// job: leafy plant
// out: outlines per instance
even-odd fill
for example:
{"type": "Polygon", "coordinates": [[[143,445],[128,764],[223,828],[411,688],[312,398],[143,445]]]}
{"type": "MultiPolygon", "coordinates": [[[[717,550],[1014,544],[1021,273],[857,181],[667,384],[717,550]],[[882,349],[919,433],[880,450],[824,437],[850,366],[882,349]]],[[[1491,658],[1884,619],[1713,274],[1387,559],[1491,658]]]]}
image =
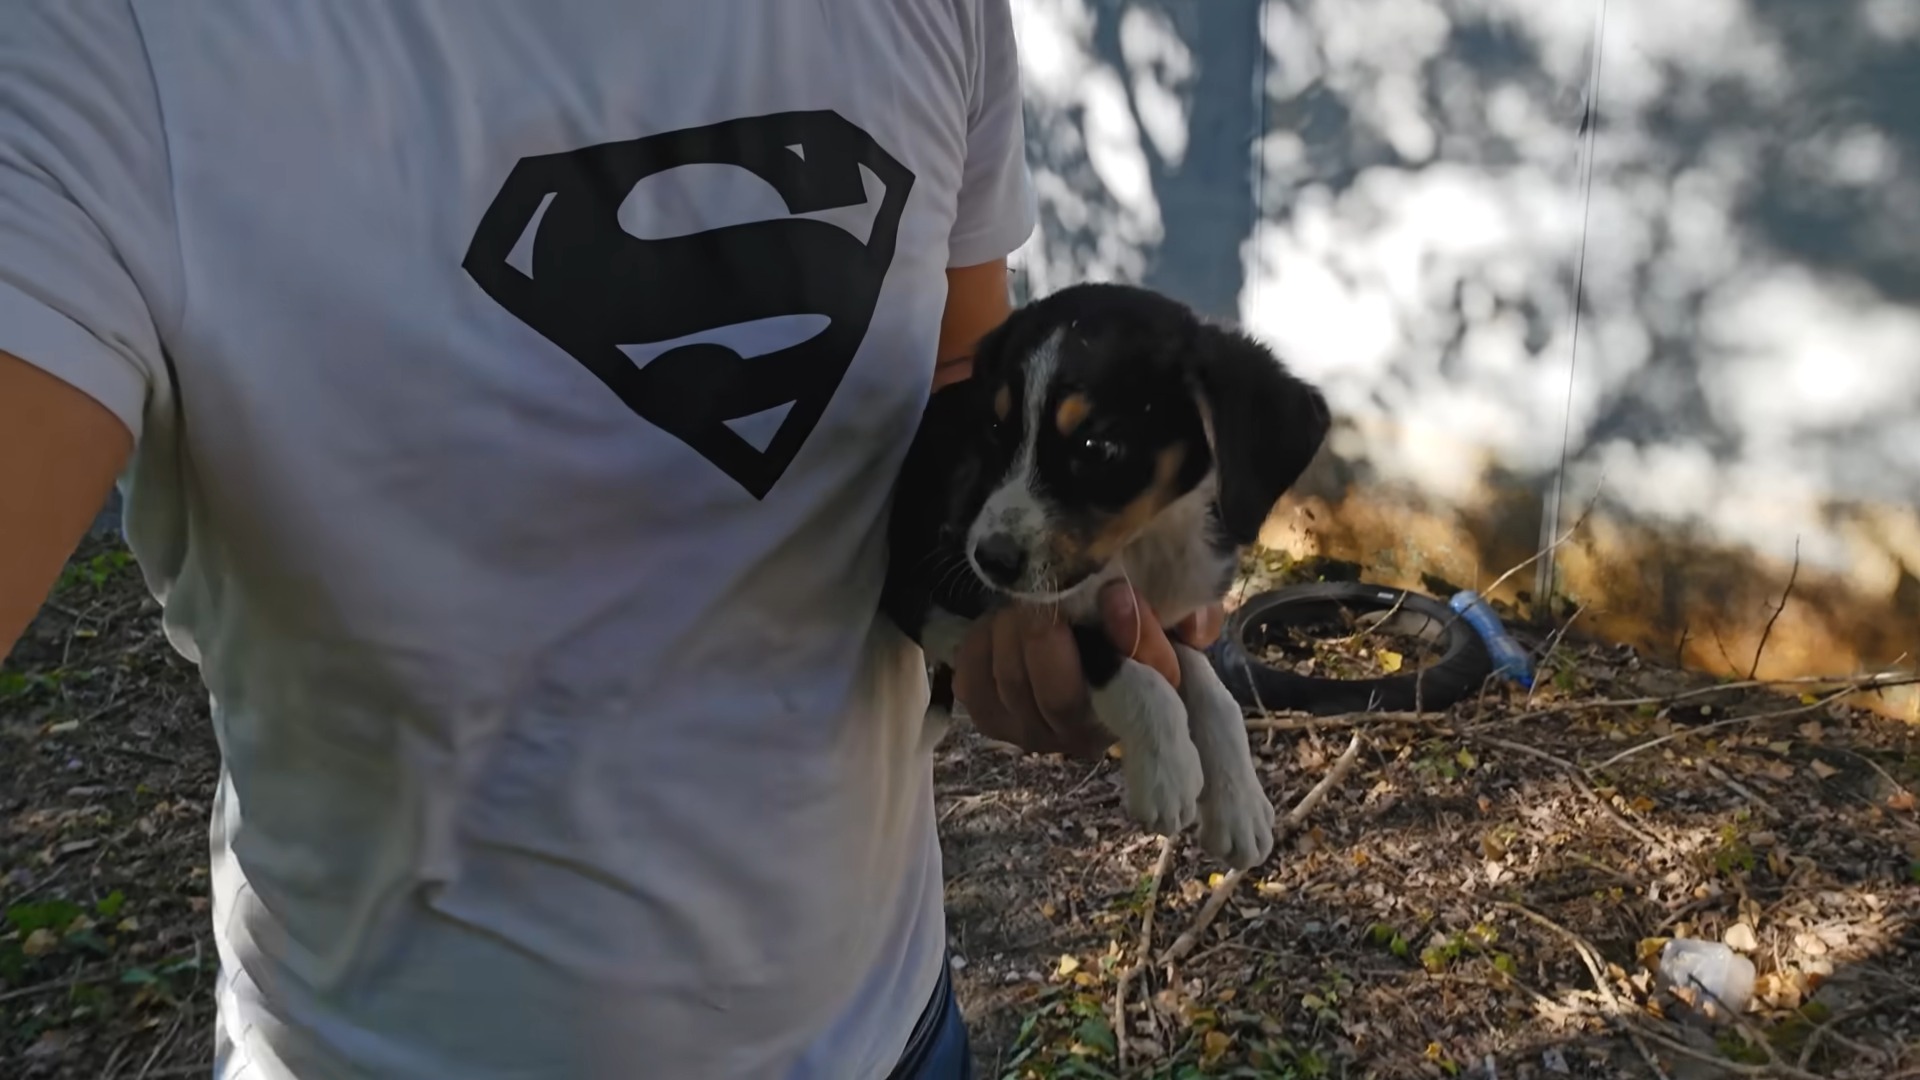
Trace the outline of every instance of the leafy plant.
{"type": "Polygon", "coordinates": [[[1390,925],[1383,923],[1374,923],[1367,932],[1366,939],[1369,944],[1382,948],[1400,959],[1411,959],[1411,947],[1402,935],[1390,925]]]}
{"type": "Polygon", "coordinates": [[[64,571],[58,582],[58,588],[63,590],[83,587],[95,590],[102,588],[111,578],[132,564],[131,554],[125,550],[115,549],[95,556],[83,562],[72,564],[64,571]]]}

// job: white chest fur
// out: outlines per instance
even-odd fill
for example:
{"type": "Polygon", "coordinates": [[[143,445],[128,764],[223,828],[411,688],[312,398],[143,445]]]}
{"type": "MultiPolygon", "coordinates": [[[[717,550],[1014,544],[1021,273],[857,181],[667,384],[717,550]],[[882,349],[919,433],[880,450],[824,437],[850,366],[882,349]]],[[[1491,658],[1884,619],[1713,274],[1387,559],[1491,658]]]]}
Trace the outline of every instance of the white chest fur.
{"type": "Polygon", "coordinates": [[[1146,529],[1125,547],[1110,567],[1062,600],[1062,613],[1071,621],[1098,622],[1097,595],[1108,581],[1126,579],[1164,621],[1171,625],[1219,599],[1221,587],[1237,558],[1233,552],[1222,553],[1214,541],[1210,509],[1216,494],[1212,476],[1162,511],[1146,529]]]}

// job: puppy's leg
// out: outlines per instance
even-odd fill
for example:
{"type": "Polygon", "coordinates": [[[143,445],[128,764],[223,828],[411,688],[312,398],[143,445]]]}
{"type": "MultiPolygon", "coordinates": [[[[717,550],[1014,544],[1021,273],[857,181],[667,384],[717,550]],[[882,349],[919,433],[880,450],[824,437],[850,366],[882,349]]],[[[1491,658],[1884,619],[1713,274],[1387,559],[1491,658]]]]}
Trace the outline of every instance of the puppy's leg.
{"type": "Polygon", "coordinates": [[[972,621],[935,606],[929,611],[920,636],[924,653],[932,665],[951,667],[959,648],[973,625],[972,621]]]}
{"type": "Polygon", "coordinates": [[[932,695],[923,722],[924,728],[922,738],[927,747],[937,746],[951,728],[954,699],[952,689],[952,665],[958,649],[972,626],[972,622],[935,606],[929,613],[921,635],[923,651],[932,669],[932,695]]]}
{"type": "Polygon", "coordinates": [[[1196,821],[1204,778],[1201,759],[1189,734],[1185,706],[1171,684],[1151,668],[1119,654],[1102,629],[1074,627],[1074,631],[1097,720],[1121,743],[1125,807],[1130,817],[1151,833],[1172,836],[1196,821]]]}
{"type": "Polygon", "coordinates": [[[1206,779],[1198,800],[1199,839],[1204,850],[1236,869],[1245,869],[1263,862],[1271,853],[1274,842],[1275,813],[1254,766],[1242,711],[1203,654],[1183,644],[1174,644],[1182,675],[1180,695],[1185,704],[1192,738],[1206,779]]]}

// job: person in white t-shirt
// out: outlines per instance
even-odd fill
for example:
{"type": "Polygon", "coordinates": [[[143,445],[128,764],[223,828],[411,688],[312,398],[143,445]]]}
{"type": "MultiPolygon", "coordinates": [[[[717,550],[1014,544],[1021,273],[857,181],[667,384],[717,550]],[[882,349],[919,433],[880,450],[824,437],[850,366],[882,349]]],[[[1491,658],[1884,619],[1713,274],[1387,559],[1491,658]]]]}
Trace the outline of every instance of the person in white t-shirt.
{"type": "MultiPolygon", "coordinates": [[[[211,824],[213,927],[219,958],[214,1076],[226,1080],[338,1078],[863,1078],[969,1076],[964,1033],[948,982],[921,654],[877,614],[888,490],[931,386],[966,376],[968,348],[1007,313],[1006,259],[1035,227],[1008,0],[444,0],[185,4],[140,0],[14,0],[0,24],[0,656],[12,647],[117,478],[127,536],[175,644],[206,680],[222,765],[211,824]]],[[[970,640],[956,688],[980,730],[1037,751],[1098,752],[1069,637],[1049,621],[1014,610],[970,640]]],[[[1114,639],[1177,680],[1167,636],[1124,589],[1106,597],[1114,639]]],[[[1203,643],[1218,629],[1216,611],[1175,631],[1203,643]]]]}

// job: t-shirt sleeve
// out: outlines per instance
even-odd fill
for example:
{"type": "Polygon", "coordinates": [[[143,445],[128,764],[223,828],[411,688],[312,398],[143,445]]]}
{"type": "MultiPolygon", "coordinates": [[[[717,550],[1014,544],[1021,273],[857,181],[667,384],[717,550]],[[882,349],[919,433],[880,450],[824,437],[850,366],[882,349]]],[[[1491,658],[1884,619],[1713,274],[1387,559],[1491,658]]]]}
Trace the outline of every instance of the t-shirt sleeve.
{"type": "Polygon", "coordinates": [[[976,265],[1006,257],[1026,242],[1037,221],[1036,198],[1025,156],[1025,137],[1018,55],[1008,0],[978,0],[977,65],[969,111],[969,136],[956,216],[949,241],[949,268],[976,265]]]}
{"type": "Polygon", "coordinates": [[[154,83],[131,11],[125,4],[46,2],[10,3],[0,25],[0,349],[74,386],[111,410],[138,438],[152,388],[165,372],[160,339],[161,314],[172,304],[177,265],[165,140],[154,83]]]}

